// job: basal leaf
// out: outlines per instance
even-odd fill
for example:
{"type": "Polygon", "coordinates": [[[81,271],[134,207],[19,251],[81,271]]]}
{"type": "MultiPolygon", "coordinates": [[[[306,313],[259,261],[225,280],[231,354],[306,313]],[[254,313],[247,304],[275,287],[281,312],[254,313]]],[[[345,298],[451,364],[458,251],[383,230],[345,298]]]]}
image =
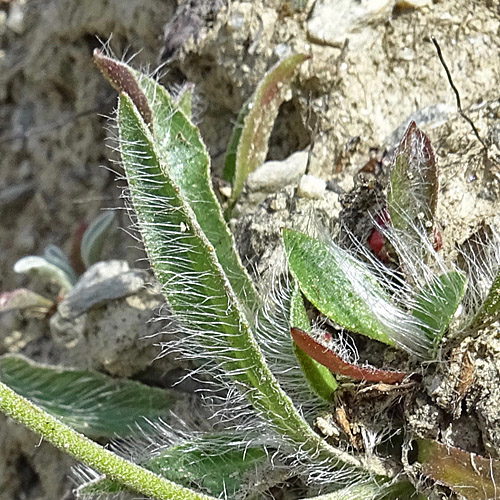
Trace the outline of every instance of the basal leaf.
{"type": "MultiPolygon", "coordinates": [[[[324,400],[331,402],[333,393],[337,388],[338,384],[331,371],[307,354],[294,342],[294,351],[304,374],[312,390],[318,394],[324,400]]],[[[305,331],[309,331],[310,327],[310,322],[307,316],[300,290],[296,282],[293,293],[292,300],[290,324],[305,331]]]]}
{"type": "Polygon", "coordinates": [[[418,460],[422,465],[422,472],[436,481],[447,486],[454,492],[461,495],[468,500],[493,500],[498,498],[498,484],[500,484],[500,461],[495,459],[482,457],[451,446],[441,444],[435,441],[423,439],[418,439],[418,460]]]}
{"type": "Polygon", "coordinates": [[[302,233],[284,229],[283,234],[285,247],[289,256],[289,268],[299,283],[302,292],[306,297],[318,310],[341,326],[392,346],[397,346],[415,355],[423,357],[428,356],[432,344],[415,318],[395,305],[365,264],[357,260],[348,252],[332,243],[327,245],[302,233]]]}
{"type": "Polygon", "coordinates": [[[83,235],[81,245],[81,257],[86,269],[100,260],[103,247],[115,217],[114,212],[104,212],[95,218],[91,223],[83,235]]]}
{"type": "Polygon", "coordinates": [[[179,190],[180,194],[192,210],[201,229],[214,249],[218,260],[224,269],[238,297],[251,308],[259,307],[260,302],[252,283],[241,263],[234,245],[233,237],[229,231],[212,187],[210,175],[210,158],[197,128],[189,119],[166,90],[154,80],[128,68],[135,76],[150,106],[154,108],[151,122],[160,169],[166,171],[179,190]]]}
{"type": "MultiPolygon", "coordinates": [[[[169,168],[163,163],[155,145],[153,135],[130,99],[122,93],[118,111],[121,153],[129,185],[130,193],[149,259],[173,313],[184,327],[195,336],[198,350],[204,349],[207,359],[211,356],[219,360],[219,368],[241,386],[246,396],[257,411],[285,438],[311,457],[336,460],[353,465],[360,464],[357,459],[328,445],[315,434],[296,409],[288,396],[281,389],[266,363],[256,342],[247,317],[247,310],[236,294],[229,279],[230,269],[226,274],[218,259],[216,250],[205,234],[187,197],[171,176],[169,168]]],[[[183,138],[175,134],[176,140],[183,142],[183,138]]]]}
{"type": "Polygon", "coordinates": [[[434,282],[418,295],[413,315],[422,322],[423,326],[422,328],[436,347],[438,346],[453,317],[459,306],[466,290],[467,280],[465,274],[461,272],[453,271],[441,275],[436,278],[434,282]]]}
{"type": "Polygon", "coordinates": [[[310,302],[321,312],[345,328],[391,345],[395,345],[387,330],[374,312],[375,307],[381,308],[388,300],[384,293],[376,283],[374,277],[346,251],[332,244],[327,245],[302,233],[284,229],[283,234],[285,247],[289,257],[289,267],[299,283],[301,290],[310,302]]]}
{"type": "Polygon", "coordinates": [[[138,426],[142,426],[147,418],[153,420],[161,417],[167,417],[178,399],[174,392],[150,387],[140,383],[128,380],[120,380],[95,372],[40,365],[20,356],[6,355],[0,358],[0,380],[18,393],[76,430],[90,437],[126,437],[137,431],[138,426]]]}
{"type": "Polygon", "coordinates": [[[18,309],[22,310],[29,309],[45,313],[49,311],[54,304],[54,302],[28,289],[21,288],[8,292],[0,293],[0,313],[12,310],[18,309]]]}
{"type": "MultiPolygon", "coordinates": [[[[269,138],[280,106],[285,97],[296,69],[301,63],[308,59],[308,55],[298,54],[289,57],[278,63],[266,74],[260,83],[249,105],[250,109],[244,120],[243,128],[239,139],[235,162],[232,191],[230,206],[235,204],[242,189],[247,176],[263,163],[267,155],[269,138]]],[[[228,178],[232,168],[228,167],[228,178]]]]}
{"type": "MultiPolygon", "coordinates": [[[[229,434],[219,434],[203,436],[168,448],[158,456],[143,463],[144,467],[161,476],[183,486],[195,488],[215,497],[242,498],[245,492],[255,490],[257,477],[256,471],[269,461],[265,448],[258,446],[238,447],[230,443],[236,439],[229,434]]],[[[98,495],[114,493],[125,490],[119,483],[103,478],[81,486],[76,492],[78,498],[93,498],[98,495]]]]}
{"type": "Polygon", "coordinates": [[[421,238],[417,233],[423,232],[431,235],[434,225],[434,216],[437,202],[438,184],[438,176],[436,160],[433,149],[427,136],[417,127],[416,123],[411,121],[395,154],[395,158],[390,181],[388,196],[388,202],[390,217],[392,225],[410,240],[409,244],[413,242],[420,242],[421,238]]]}
{"type": "Polygon", "coordinates": [[[43,257],[35,256],[28,256],[22,258],[15,263],[14,270],[16,273],[27,274],[35,277],[41,280],[45,283],[54,283],[58,285],[62,294],[63,294],[72,288],[75,282],[72,276],[68,275],[63,269],[51,263],[43,257]]]}
{"type": "Polygon", "coordinates": [[[78,280],[75,272],[72,267],[68,258],[64,253],[58,246],[50,244],[44,250],[43,254],[43,258],[50,263],[63,270],[70,279],[73,284],[78,280]]]}

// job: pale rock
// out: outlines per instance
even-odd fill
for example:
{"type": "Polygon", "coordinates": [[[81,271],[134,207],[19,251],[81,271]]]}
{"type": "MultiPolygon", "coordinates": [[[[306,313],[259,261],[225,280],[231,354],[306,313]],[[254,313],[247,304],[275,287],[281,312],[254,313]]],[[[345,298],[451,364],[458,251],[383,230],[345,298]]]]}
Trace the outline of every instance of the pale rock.
{"type": "Polygon", "coordinates": [[[297,192],[298,196],[305,198],[314,199],[319,199],[323,198],[326,190],[326,183],[324,180],[312,175],[303,175],[300,181],[297,192]]]}
{"type": "Polygon", "coordinates": [[[266,162],[249,175],[246,182],[247,187],[249,192],[256,192],[273,193],[288,185],[297,183],[307,168],[308,156],[308,152],[307,151],[297,152],[291,155],[283,161],[270,161],[266,162]]]}
{"type": "Polygon", "coordinates": [[[304,151],[295,153],[282,161],[270,161],[266,162],[259,167],[247,177],[244,188],[232,212],[233,216],[237,217],[254,211],[256,207],[272,194],[278,192],[287,186],[291,185],[296,186],[306,170],[308,161],[308,152],[304,151]]]}
{"type": "Polygon", "coordinates": [[[395,5],[401,8],[420,8],[427,7],[432,5],[432,0],[397,0],[395,5]]]}
{"type": "Polygon", "coordinates": [[[353,34],[360,34],[364,36],[369,23],[379,16],[388,16],[395,3],[394,0],[362,0],[358,2],[354,2],[351,0],[320,0],[316,2],[310,19],[307,24],[308,34],[311,39],[316,42],[333,46],[342,46],[347,38],[351,39],[353,34]]]}

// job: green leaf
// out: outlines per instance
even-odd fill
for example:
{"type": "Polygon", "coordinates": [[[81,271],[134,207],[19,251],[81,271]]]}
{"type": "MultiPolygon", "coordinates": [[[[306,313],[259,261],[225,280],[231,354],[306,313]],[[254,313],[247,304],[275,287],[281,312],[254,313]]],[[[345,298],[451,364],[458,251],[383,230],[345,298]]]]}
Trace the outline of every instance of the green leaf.
{"type": "Polygon", "coordinates": [[[423,323],[422,329],[437,348],[454,315],[458,308],[465,293],[467,282],[466,275],[461,272],[453,271],[441,275],[435,279],[435,281],[418,295],[413,315],[423,323]]]}
{"type": "Polygon", "coordinates": [[[41,280],[45,283],[56,283],[60,288],[61,294],[64,294],[72,288],[75,282],[73,278],[62,269],[46,260],[45,258],[37,256],[28,256],[22,258],[15,263],[14,268],[14,272],[22,274],[27,274],[35,277],[41,280]]]}
{"type": "MultiPolygon", "coordinates": [[[[260,446],[238,447],[230,441],[238,441],[231,435],[218,434],[204,436],[172,446],[156,457],[145,462],[142,466],[158,475],[183,486],[195,488],[216,497],[242,498],[242,494],[247,490],[255,491],[258,476],[256,472],[268,463],[268,456],[265,449],[260,446]]],[[[119,483],[103,478],[81,486],[76,492],[77,498],[92,497],[101,494],[109,494],[126,490],[119,483]]]]}
{"type": "MultiPolygon", "coordinates": [[[[297,67],[309,57],[300,53],[289,57],[276,64],[264,77],[259,84],[249,105],[250,109],[244,120],[244,125],[239,139],[234,170],[232,193],[229,206],[234,206],[242,189],[247,176],[263,163],[267,155],[269,138],[280,106],[285,97],[297,67]]],[[[228,177],[232,168],[228,166],[228,177]]],[[[237,139],[233,134],[232,141],[237,139]]]]}
{"type": "Polygon", "coordinates": [[[233,288],[240,300],[251,308],[259,308],[260,301],[249,277],[242,265],[234,245],[233,237],[229,231],[211,184],[210,171],[210,159],[198,129],[179,108],[167,91],[154,80],[128,68],[136,77],[143,92],[154,111],[151,121],[154,136],[155,152],[158,157],[160,170],[171,178],[183,199],[194,213],[198,224],[214,249],[218,260],[226,272],[233,288]]]}
{"type": "MultiPolygon", "coordinates": [[[[327,460],[359,466],[358,459],[331,447],[315,434],[280,387],[269,369],[255,340],[246,314],[247,310],[236,294],[229,280],[231,269],[225,271],[218,260],[218,254],[202,229],[183,189],[179,187],[158,153],[153,135],[130,99],[122,93],[118,110],[121,152],[133,204],[135,208],[147,253],[153,268],[173,312],[184,326],[195,333],[197,345],[206,350],[206,356],[213,356],[227,375],[240,384],[243,391],[254,407],[273,427],[304,453],[316,460],[327,460]]],[[[176,151],[180,148],[188,157],[200,151],[194,144],[187,148],[184,135],[175,134],[172,140],[180,142],[180,146],[172,145],[176,151]]],[[[178,162],[185,161],[179,156],[178,162]]]]}
{"type": "Polygon", "coordinates": [[[306,297],[317,309],[340,325],[352,331],[362,334],[390,345],[396,345],[387,330],[373,311],[374,307],[382,308],[381,304],[389,304],[389,300],[370,273],[346,251],[333,244],[327,245],[302,233],[286,229],[283,232],[285,248],[289,256],[289,268],[298,281],[302,292],[306,297]]]}
{"type": "Polygon", "coordinates": [[[236,161],[239,142],[241,137],[245,120],[251,108],[251,100],[248,100],[243,106],[238,114],[226,152],[224,167],[222,176],[224,180],[230,183],[233,183],[236,169],[236,161]]]}
{"type": "Polygon", "coordinates": [[[420,243],[422,233],[430,235],[433,231],[438,189],[438,176],[436,159],[429,138],[417,127],[416,123],[411,121],[395,154],[395,159],[390,182],[388,196],[388,205],[392,226],[401,232],[403,236],[410,240],[408,244],[417,245],[423,253],[423,247],[420,243]]]}
{"type": "Polygon", "coordinates": [[[6,355],[0,358],[0,380],[21,395],[76,430],[90,437],[126,437],[137,431],[137,426],[143,425],[146,419],[154,419],[168,416],[176,401],[175,396],[164,390],[149,387],[137,382],[126,380],[118,380],[96,372],[53,367],[41,365],[19,356],[6,355]]]}
{"type": "Polygon", "coordinates": [[[95,218],[84,233],[81,244],[81,254],[82,260],[86,268],[88,268],[100,260],[103,247],[115,217],[114,212],[104,212],[95,218]]]}
{"type": "Polygon", "coordinates": [[[432,440],[417,439],[418,449],[418,460],[422,465],[423,474],[447,486],[454,492],[461,495],[468,500],[492,500],[498,497],[498,484],[500,484],[500,461],[495,459],[482,457],[448,445],[444,445],[432,440]]]}
{"type": "MultiPolygon", "coordinates": [[[[300,349],[294,341],[294,350],[302,370],[312,390],[326,401],[331,402],[333,393],[337,389],[338,384],[334,376],[330,370],[313,359],[301,349],[300,349]]],[[[305,308],[300,290],[297,282],[295,282],[292,298],[290,324],[307,332],[310,332],[310,322],[305,308]]]]}

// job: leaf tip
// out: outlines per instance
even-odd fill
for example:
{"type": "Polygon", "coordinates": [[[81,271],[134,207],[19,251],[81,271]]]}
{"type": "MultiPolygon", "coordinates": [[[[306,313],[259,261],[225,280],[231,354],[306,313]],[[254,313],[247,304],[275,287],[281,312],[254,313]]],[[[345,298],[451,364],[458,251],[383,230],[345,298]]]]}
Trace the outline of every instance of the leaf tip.
{"type": "Polygon", "coordinates": [[[125,64],[105,55],[101,50],[96,48],[93,53],[94,62],[105,77],[116,90],[129,96],[140,113],[145,122],[149,125],[152,121],[152,112],[147,99],[136,78],[130,67],[125,64]]]}

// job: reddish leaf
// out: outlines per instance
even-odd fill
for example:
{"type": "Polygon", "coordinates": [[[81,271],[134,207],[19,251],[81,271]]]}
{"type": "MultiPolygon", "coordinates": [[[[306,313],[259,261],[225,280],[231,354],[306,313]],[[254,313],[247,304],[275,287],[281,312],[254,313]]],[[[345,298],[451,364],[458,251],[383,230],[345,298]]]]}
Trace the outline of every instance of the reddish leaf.
{"type": "Polygon", "coordinates": [[[335,373],[344,375],[359,380],[374,382],[396,383],[400,382],[406,377],[406,373],[397,371],[379,369],[369,366],[360,366],[346,361],[337,354],[311,337],[308,333],[298,328],[291,328],[291,333],[294,340],[298,347],[299,347],[312,358],[335,373]]]}
{"type": "Polygon", "coordinates": [[[422,465],[423,474],[449,487],[455,492],[470,500],[490,500],[497,499],[499,494],[497,485],[500,484],[500,461],[480,456],[449,446],[444,445],[432,440],[418,439],[418,460],[422,465]]]}
{"type": "Polygon", "coordinates": [[[70,249],[69,258],[72,267],[78,275],[81,275],[86,269],[81,257],[81,244],[83,236],[88,227],[88,222],[80,222],[77,227],[73,232],[70,249]]]}
{"type": "Polygon", "coordinates": [[[103,54],[99,49],[95,49],[93,54],[95,63],[106,78],[117,91],[128,95],[146,123],[150,124],[152,120],[152,112],[146,97],[130,67],[103,54]]]}

